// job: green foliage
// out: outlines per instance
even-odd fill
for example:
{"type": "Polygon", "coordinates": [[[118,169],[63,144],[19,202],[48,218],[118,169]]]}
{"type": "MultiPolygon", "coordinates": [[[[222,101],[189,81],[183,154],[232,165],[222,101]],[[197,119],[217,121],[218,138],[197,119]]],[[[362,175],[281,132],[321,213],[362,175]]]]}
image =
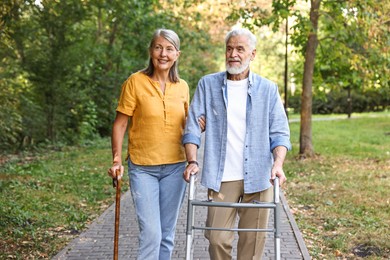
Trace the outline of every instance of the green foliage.
{"type": "Polygon", "coordinates": [[[97,112],[97,105],[91,100],[84,104],[77,104],[72,110],[71,108],[71,113],[68,119],[69,121],[68,125],[72,126],[65,130],[63,135],[64,141],[69,143],[78,144],[86,141],[87,140],[92,140],[97,137],[98,137],[97,132],[98,117],[97,112]],[[75,135],[74,133],[78,133],[75,135]]]}
{"type": "MultiPolygon", "coordinates": [[[[260,4],[256,1],[248,1],[244,8],[233,2],[227,7],[231,15],[222,8],[220,14],[210,14],[196,6],[217,6],[217,3],[195,0],[165,1],[152,0],[110,1],[91,0],[49,1],[21,1],[7,0],[2,2],[0,12],[0,131],[0,148],[2,153],[49,144],[69,144],[86,143],[97,135],[109,136],[121,85],[130,74],[146,66],[148,59],[147,45],[154,30],[160,27],[175,29],[181,39],[180,76],[187,81],[193,93],[199,79],[205,74],[219,70],[219,65],[223,60],[223,40],[213,36],[217,30],[224,31],[239,20],[247,27],[271,27],[275,31],[284,25],[286,18],[290,17],[289,43],[294,48],[289,56],[289,71],[299,91],[302,78],[302,56],[307,36],[311,29],[308,16],[307,1],[279,0],[260,4]],[[221,19],[212,20],[217,16],[223,19],[223,24],[219,23],[221,19]],[[290,23],[293,16],[295,23],[290,23]]],[[[386,1],[360,1],[323,1],[319,32],[320,42],[314,74],[314,109],[322,113],[343,111],[345,89],[352,89],[354,111],[379,110],[389,105],[388,56],[388,39],[386,14],[390,8],[386,1]]],[[[261,72],[282,86],[283,72],[283,30],[270,39],[261,38],[260,65],[254,64],[261,72]]],[[[291,100],[291,107],[299,111],[299,99],[294,96],[291,100]]]]}
{"type": "Polygon", "coordinates": [[[296,0],[276,0],[272,1],[272,11],[267,9],[265,6],[259,5],[256,0],[247,1],[246,5],[232,10],[228,18],[233,21],[242,20],[242,25],[253,30],[255,25],[257,27],[267,26],[271,26],[274,32],[278,31],[281,25],[284,24],[284,20],[290,16],[295,12],[291,10],[297,2],[296,0]]]}
{"type": "MultiPolygon", "coordinates": [[[[316,60],[313,77],[313,112],[325,113],[346,111],[342,105],[337,105],[337,101],[342,101],[344,97],[340,98],[347,89],[352,89],[354,112],[387,107],[390,99],[388,46],[389,40],[387,15],[390,5],[385,1],[327,1],[321,1],[319,28],[317,32],[319,40],[319,45],[316,51],[316,60]],[[322,110],[321,106],[327,108],[322,110]]],[[[301,93],[301,84],[303,76],[303,57],[308,36],[312,31],[309,15],[309,1],[274,0],[272,4],[272,11],[256,1],[248,1],[246,6],[232,11],[231,19],[242,19],[244,25],[249,28],[271,26],[273,30],[285,33],[284,28],[287,17],[289,20],[289,44],[293,49],[289,56],[289,70],[291,79],[299,90],[297,94],[301,93]]],[[[291,98],[292,106],[299,112],[300,98],[295,95],[291,98]]],[[[283,57],[279,56],[279,64],[283,63],[283,57]]],[[[265,52],[266,59],[270,59],[268,56],[271,52],[265,52]]],[[[278,37],[276,33],[273,37],[278,37]]]]}
{"type": "MultiPolygon", "coordinates": [[[[329,92],[317,90],[313,97],[312,112],[314,114],[349,114],[349,105],[351,105],[351,113],[358,113],[374,111],[385,111],[389,107],[390,100],[388,95],[384,95],[379,92],[372,89],[368,89],[364,91],[357,89],[351,90],[351,96],[348,98],[348,89],[335,89],[329,92]]],[[[299,92],[296,92],[294,96],[289,96],[288,107],[294,113],[300,113],[300,107],[301,97],[299,92]]]]}
{"type": "Polygon", "coordinates": [[[13,91],[17,90],[10,86],[13,84],[18,85],[16,82],[16,84],[11,80],[7,80],[0,76],[0,84],[0,99],[2,103],[0,107],[0,150],[17,150],[14,148],[18,147],[18,141],[19,135],[22,130],[22,119],[20,115],[16,112],[19,104],[18,98],[19,94],[13,91]]]}
{"type": "MultiPolygon", "coordinates": [[[[94,139],[96,135],[109,136],[121,85],[128,76],[146,66],[148,59],[147,47],[155,29],[162,27],[175,29],[182,39],[183,58],[180,62],[181,76],[188,81],[190,86],[194,89],[199,78],[213,67],[213,56],[209,47],[208,34],[204,30],[186,24],[187,17],[183,17],[172,8],[162,8],[158,0],[127,1],[69,0],[71,1],[7,1],[2,4],[1,21],[0,64],[0,102],[5,105],[0,108],[1,127],[0,132],[0,145],[3,151],[18,150],[28,147],[34,147],[40,144],[80,144],[94,139]],[[208,64],[199,63],[199,56],[207,57],[208,64]]],[[[199,14],[193,14],[196,21],[201,21],[199,14]]],[[[188,1],[181,3],[189,5],[188,1]]],[[[174,8],[176,3],[170,3],[174,8]]]]}
{"type": "Polygon", "coordinates": [[[324,8],[325,12],[321,19],[324,29],[320,32],[321,42],[318,54],[318,64],[316,72],[319,76],[317,85],[330,90],[337,88],[347,88],[360,89],[364,91],[368,89],[376,89],[389,90],[388,80],[387,76],[382,76],[388,74],[388,69],[384,65],[389,61],[385,54],[389,37],[385,28],[381,9],[385,10],[389,8],[388,4],[370,1],[357,1],[353,3],[347,1],[339,3],[328,1],[324,1],[324,8]],[[371,37],[375,34],[375,40],[371,37]],[[376,26],[375,30],[373,27],[374,23],[376,26]]]}

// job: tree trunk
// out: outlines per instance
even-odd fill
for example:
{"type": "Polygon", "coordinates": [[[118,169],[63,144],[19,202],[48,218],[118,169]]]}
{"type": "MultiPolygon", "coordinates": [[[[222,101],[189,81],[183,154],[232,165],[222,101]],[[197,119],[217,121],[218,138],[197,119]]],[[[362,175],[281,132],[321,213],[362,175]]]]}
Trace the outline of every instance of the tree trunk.
{"type": "Polygon", "coordinates": [[[348,87],[347,90],[348,91],[347,94],[348,92],[347,103],[348,107],[347,108],[348,119],[351,118],[352,110],[352,106],[351,91],[351,87],[348,87]]]}
{"type": "Polygon", "coordinates": [[[305,158],[314,156],[314,150],[312,142],[312,128],[311,124],[312,110],[312,88],[313,74],[315,62],[315,54],[318,44],[317,31],[318,27],[319,11],[321,0],[311,0],[310,18],[312,29],[309,34],[307,43],[306,47],[305,56],[302,91],[301,102],[301,111],[300,134],[300,157],[305,158]]]}
{"type": "Polygon", "coordinates": [[[45,106],[44,104],[46,111],[46,138],[52,143],[54,143],[55,139],[55,134],[54,115],[55,111],[54,106],[55,106],[53,100],[53,93],[47,92],[45,94],[45,106]]]}
{"type": "Polygon", "coordinates": [[[286,29],[285,36],[285,63],[284,80],[284,106],[286,115],[288,118],[288,17],[286,18],[285,31],[286,29]]]}

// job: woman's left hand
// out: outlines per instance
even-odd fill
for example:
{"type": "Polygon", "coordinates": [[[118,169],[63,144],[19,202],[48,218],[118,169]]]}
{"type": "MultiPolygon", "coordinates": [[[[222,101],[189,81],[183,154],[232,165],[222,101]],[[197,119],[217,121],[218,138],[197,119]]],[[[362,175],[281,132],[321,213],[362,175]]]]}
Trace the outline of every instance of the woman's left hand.
{"type": "Polygon", "coordinates": [[[204,132],[206,128],[206,119],[203,115],[198,118],[198,123],[200,127],[202,133],[203,132],[204,132]]]}

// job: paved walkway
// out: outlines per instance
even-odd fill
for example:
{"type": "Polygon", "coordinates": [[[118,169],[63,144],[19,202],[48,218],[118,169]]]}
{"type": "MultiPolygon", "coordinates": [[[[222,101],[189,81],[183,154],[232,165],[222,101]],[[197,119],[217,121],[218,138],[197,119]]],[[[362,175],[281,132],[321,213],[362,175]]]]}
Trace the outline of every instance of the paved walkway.
{"type": "MultiPolygon", "coordinates": [[[[113,245],[114,227],[115,205],[112,205],[83,233],[77,238],[72,241],[61,251],[52,259],[81,259],[113,259],[113,245]]],[[[281,258],[290,260],[297,259],[310,259],[308,252],[296,223],[290,211],[283,193],[280,193],[282,208],[281,217],[281,258]]],[[[138,228],[130,193],[127,192],[122,195],[121,202],[120,234],[119,237],[119,259],[136,259],[138,242],[138,228]]],[[[177,260],[185,259],[186,225],[187,199],[185,201],[177,224],[176,239],[176,244],[172,259],[177,260]]],[[[205,239],[202,231],[196,229],[194,237],[194,248],[193,259],[209,259],[207,249],[208,243],[205,239]]],[[[264,259],[273,259],[273,235],[269,234],[267,237],[264,259]]],[[[200,224],[203,224],[206,214],[207,209],[203,207],[196,207],[196,218],[200,224]]],[[[197,198],[206,198],[206,190],[198,185],[197,198]]],[[[270,225],[274,224],[272,214],[270,217],[270,225]]],[[[237,243],[237,237],[234,242],[237,243]]]]}
{"type": "MultiPolygon", "coordinates": [[[[55,260],[81,260],[92,259],[96,260],[105,259],[113,259],[113,245],[115,214],[115,204],[113,204],[96,220],[92,223],[88,229],[77,238],[72,241],[52,259],[55,260]]],[[[281,238],[281,259],[286,259],[290,260],[299,259],[311,259],[309,255],[305,244],[300,232],[292,215],[285,197],[281,190],[280,196],[282,207],[280,218],[281,238]]],[[[119,242],[119,260],[132,259],[136,259],[138,244],[138,226],[130,192],[122,193],[121,204],[119,242]]],[[[187,208],[187,194],[177,223],[175,249],[173,253],[172,260],[185,260],[187,208]]],[[[208,241],[204,238],[203,231],[199,230],[195,230],[193,252],[193,260],[205,260],[209,259],[208,252],[208,241]]],[[[274,242],[272,233],[267,233],[267,239],[263,259],[274,259],[274,242]]],[[[205,223],[207,207],[195,207],[195,225],[199,226],[205,223]]],[[[196,187],[196,199],[203,200],[207,198],[207,190],[197,182],[196,187]]],[[[269,226],[273,226],[273,214],[270,214],[269,226]]],[[[233,244],[237,244],[237,233],[233,244]]],[[[236,252],[234,248],[233,253],[235,260],[236,252]]],[[[199,164],[202,165],[201,159],[199,164]]]]}

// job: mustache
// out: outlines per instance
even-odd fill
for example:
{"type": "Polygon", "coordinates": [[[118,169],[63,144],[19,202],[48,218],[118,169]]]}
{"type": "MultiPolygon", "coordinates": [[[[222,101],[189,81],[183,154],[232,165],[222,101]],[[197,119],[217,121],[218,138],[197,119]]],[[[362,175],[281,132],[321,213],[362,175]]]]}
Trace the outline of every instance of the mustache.
{"type": "Polygon", "coordinates": [[[228,61],[229,62],[230,61],[237,62],[241,62],[241,60],[239,59],[232,58],[228,58],[227,62],[228,61]]]}

